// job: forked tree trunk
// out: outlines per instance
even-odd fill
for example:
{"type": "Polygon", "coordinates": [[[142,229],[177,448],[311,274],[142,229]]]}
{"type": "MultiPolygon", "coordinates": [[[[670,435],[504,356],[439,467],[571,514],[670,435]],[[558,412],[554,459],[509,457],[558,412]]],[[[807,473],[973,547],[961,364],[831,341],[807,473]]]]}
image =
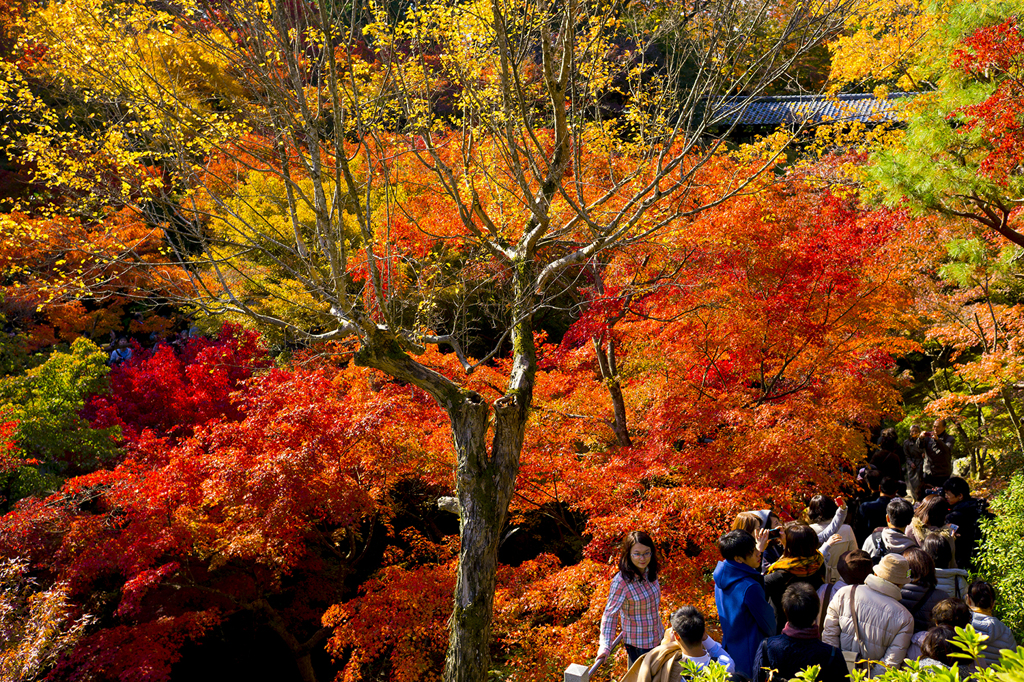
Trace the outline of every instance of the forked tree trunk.
{"type": "Polygon", "coordinates": [[[490,666],[491,628],[499,541],[514,490],[532,397],[536,360],[530,311],[531,300],[523,285],[517,288],[517,323],[512,334],[514,361],[506,394],[494,403],[493,438],[489,454],[486,441],[488,411],[486,403],[466,399],[457,411],[450,412],[458,461],[456,479],[460,508],[460,530],[461,544],[444,678],[445,682],[482,682],[487,679],[490,666]]]}
{"type": "Polygon", "coordinates": [[[460,388],[451,381],[415,361],[400,348],[397,340],[388,338],[384,332],[371,333],[356,356],[356,363],[374,367],[426,390],[445,408],[451,422],[456,458],[455,482],[460,506],[460,551],[444,676],[445,682],[481,682],[487,679],[490,667],[491,626],[496,577],[498,545],[515,485],[532,397],[536,366],[531,314],[532,299],[523,285],[517,289],[516,323],[512,335],[514,360],[505,395],[494,402],[493,438],[488,448],[489,406],[480,394],[460,388]]]}

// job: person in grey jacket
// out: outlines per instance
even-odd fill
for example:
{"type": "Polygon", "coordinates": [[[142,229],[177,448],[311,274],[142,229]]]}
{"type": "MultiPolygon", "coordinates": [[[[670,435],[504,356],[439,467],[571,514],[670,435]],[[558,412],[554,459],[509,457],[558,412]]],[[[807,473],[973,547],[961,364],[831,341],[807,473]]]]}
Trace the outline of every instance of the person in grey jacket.
{"type": "Polygon", "coordinates": [[[914,618],[899,601],[901,595],[900,588],[909,582],[910,574],[908,561],[899,554],[887,554],[874,569],[874,574],[867,577],[863,586],[852,585],[841,589],[828,607],[822,641],[843,651],[855,653],[859,660],[873,661],[872,674],[881,674],[886,667],[896,667],[902,664],[910,644],[914,625],[914,618]]]}
{"type": "Polygon", "coordinates": [[[860,548],[869,554],[876,563],[887,554],[892,553],[902,555],[905,550],[911,547],[917,546],[917,542],[905,534],[906,527],[913,520],[913,508],[904,498],[894,497],[886,507],[886,517],[887,527],[871,533],[860,548]]]}
{"type": "Polygon", "coordinates": [[[988,636],[982,655],[977,661],[978,668],[988,667],[999,662],[1000,652],[1005,649],[1016,650],[1017,643],[1010,629],[1000,620],[994,616],[992,611],[995,603],[995,591],[991,584],[984,581],[976,581],[969,587],[968,603],[972,611],[972,625],[977,632],[988,636]]]}
{"type": "Polygon", "coordinates": [[[950,568],[953,561],[953,555],[947,540],[941,536],[929,532],[925,538],[922,549],[931,556],[935,564],[938,589],[945,591],[951,598],[966,599],[967,593],[967,571],[959,568],[950,568]]]}

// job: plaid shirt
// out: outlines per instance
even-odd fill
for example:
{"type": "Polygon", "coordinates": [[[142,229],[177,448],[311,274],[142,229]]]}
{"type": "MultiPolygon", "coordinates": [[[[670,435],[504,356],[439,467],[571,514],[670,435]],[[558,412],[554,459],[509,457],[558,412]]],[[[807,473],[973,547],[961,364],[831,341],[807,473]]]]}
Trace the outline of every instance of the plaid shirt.
{"type": "Polygon", "coordinates": [[[598,655],[608,652],[615,635],[616,627],[615,617],[618,613],[625,643],[638,648],[652,648],[660,644],[664,634],[660,611],[661,592],[659,581],[650,582],[643,580],[625,581],[618,572],[611,582],[607,605],[602,617],[599,650],[598,655]]]}

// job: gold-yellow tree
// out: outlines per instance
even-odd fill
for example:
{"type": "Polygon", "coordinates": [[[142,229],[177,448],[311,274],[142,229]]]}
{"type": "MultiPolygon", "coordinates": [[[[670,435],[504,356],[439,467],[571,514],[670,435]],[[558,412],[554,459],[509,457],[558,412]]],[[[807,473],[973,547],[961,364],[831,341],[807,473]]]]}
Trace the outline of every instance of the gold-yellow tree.
{"type": "Polygon", "coordinates": [[[20,49],[35,58],[5,65],[4,106],[17,113],[18,134],[7,145],[35,168],[39,179],[74,187],[96,205],[134,206],[168,235],[168,259],[186,265],[192,281],[191,303],[211,314],[238,315],[305,341],[355,339],[357,361],[425,390],[446,410],[453,428],[461,541],[445,679],[484,680],[488,673],[497,547],[517,473],[537,375],[535,319],[574,288],[580,272],[615,249],[642,241],[740,192],[775,160],[789,138],[784,134],[743,159],[727,177],[703,172],[746,102],[784,74],[792,63],[843,26],[848,0],[629,3],[531,0],[489,0],[343,5],[320,0],[148,3],[72,0],[43,7],[29,22],[20,49]],[[490,404],[467,386],[466,375],[500,355],[508,357],[502,396],[490,404]],[[430,365],[423,348],[444,344],[460,358],[461,376],[430,365]],[[483,308],[499,328],[490,338],[475,332],[483,308]],[[31,81],[50,84],[46,103],[32,96],[31,81]]]}

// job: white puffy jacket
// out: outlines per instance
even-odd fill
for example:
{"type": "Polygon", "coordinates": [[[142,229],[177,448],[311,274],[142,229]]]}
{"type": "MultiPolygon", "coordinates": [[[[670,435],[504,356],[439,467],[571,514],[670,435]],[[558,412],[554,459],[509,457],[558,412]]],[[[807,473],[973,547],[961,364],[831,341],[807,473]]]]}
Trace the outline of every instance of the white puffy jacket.
{"type": "Polygon", "coordinates": [[[968,584],[967,581],[968,574],[966,570],[962,569],[936,569],[937,588],[946,592],[950,598],[955,598],[966,600],[968,584]]]}
{"type": "MultiPolygon", "coordinates": [[[[914,627],[913,615],[899,602],[900,588],[874,575],[869,575],[863,586],[848,586],[841,589],[830,602],[821,641],[844,650],[857,653],[859,658],[877,661],[890,667],[901,665],[910,645],[914,627]],[[852,614],[851,598],[856,598],[856,612],[863,641],[858,637],[852,614]]],[[[881,674],[885,669],[877,663],[872,670],[873,675],[881,674]]]]}

